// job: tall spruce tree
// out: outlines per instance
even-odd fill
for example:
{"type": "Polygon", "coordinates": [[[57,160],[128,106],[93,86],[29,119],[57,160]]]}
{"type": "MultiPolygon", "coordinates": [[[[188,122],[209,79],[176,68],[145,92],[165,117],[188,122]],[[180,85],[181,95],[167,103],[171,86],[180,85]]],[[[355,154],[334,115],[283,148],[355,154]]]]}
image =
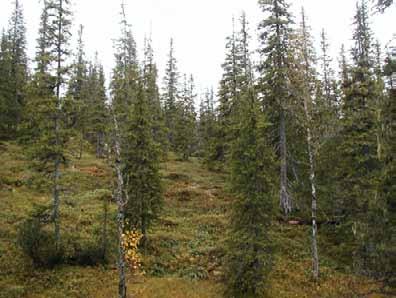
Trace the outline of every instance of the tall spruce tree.
{"type": "Polygon", "coordinates": [[[176,151],[181,155],[184,160],[188,160],[193,153],[195,140],[196,128],[196,124],[195,101],[196,98],[194,82],[192,74],[188,80],[186,75],[184,75],[183,86],[181,91],[180,98],[177,104],[178,110],[178,117],[176,118],[175,137],[175,141],[176,151]]]}
{"type": "Polygon", "coordinates": [[[361,273],[368,273],[370,265],[369,261],[375,252],[375,244],[369,239],[373,236],[372,227],[380,224],[381,217],[375,216],[377,196],[378,178],[380,165],[377,154],[376,113],[376,100],[378,96],[374,74],[372,50],[372,35],[369,25],[367,4],[363,0],[357,7],[354,23],[355,28],[353,35],[354,45],[351,52],[353,61],[353,65],[349,68],[349,74],[345,73],[343,89],[341,131],[341,142],[338,146],[338,155],[342,157],[337,164],[336,175],[338,187],[337,197],[338,201],[338,214],[341,218],[343,242],[350,245],[346,250],[354,255],[354,268],[361,273]]]}
{"type": "Polygon", "coordinates": [[[8,82],[10,74],[11,64],[10,49],[8,37],[3,29],[2,34],[0,48],[0,139],[5,139],[9,136],[9,132],[10,122],[8,110],[12,104],[11,98],[12,98],[8,82]]]}
{"type": "Polygon", "coordinates": [[[144,69],[141,71],[137,60],[136,47],[132,34],[126,21],[125,8],[122,4],[121,38],[117,41],[116,65],[113,71],[112,88],[112,108],[114,112],[114,117],[119,127],[120,144],[121,148],[120,167],[122,171],[122,180],[124,184],[123,195],[126,199],[125,208],[119,212],[124,212],[127,227],[131,229],[141,229],[145,240],[147,236],[147,230],[160,209],[162,200],[159,170],[159,155],[158,146],[154,139],[154,130],[157,124],[153,123],[153,115],[155,111],[151,109],[156,99],[155,86],[156,71],[152,60],[144,65],[144,69]]]}
{"type": "Polygon", "coordinates": [[[87,80],[84,89],[85,90],[84,97],[85,105],[86,107],[84,115],[83,113],[85,127],[84,132],[85,137],[91,144],[95,146],[95,150],[97,158],[102,158],[104,155],[105,139],[108,129],[107,124],[110,116],[107,104],[107,98],[105,82],[105,77],[103,67],[99,62],[96,53],[95,61],[89,65],[87,80]]]}
{"type": "Polygon", "coordinates": [[[321,75],[321,92],[323,95],[325,100],[326,108],[330,110],[335,114],[337,110],[338,101],[337,98],[337,86],[335,77],[335,73],[331,65],[332,63],[332,59],[329,55],[329,47],[330,47],[326,33],[323,28],[321,33],[320,48],[320,58],[319,56],[321,75]]]}
{"type": "Polygon", "coordinates": [[[54,224],[54,231],[56,247],[59,249],[61,244],[60,220],[61,172],[61,166],[66,163],[65,148],[65,144],[67,140],[67,133],[65,129],[65,115],[64,106],[65,100],[62,94],[66,81],[67,73],[66,60],[70,54],[68,48],[68,41],[70,37],[71,18],[70,3],[68,0],[52,0],[45,1],[41,20],[38,43],[38,51],[36,56],[37,68],[33,81],[28,111],[30,115],[30,125],[32,129],[36,131],[33,139],[33,143],[30,148],[35,165],[37,170],[51,177],[51,182],[53,202],[53,213],[52,217],[54,224]]]}
{"type": "Polygon", "coordinates": [[[213,89],[207,89],[201,100],[199,114],[198,132],[199,140],[199,151],[204,163],[210,168],[214,168],[213,161],[214,159],[212,154],[215,152],[214,147],[216,139],[216,116],[214,108],[214,94],[213,89]]]}
{"type": "Polygon", "coordinates": [[[53,103],[54,85],[55,79],[54,75],[51,71],[54,58],[51,47],[51,40],[49,28],[51,23],[50,16],[51,13],[48,0],[44,0],[43,3],[43,7],[40,19],[40,23],[37,42],[36,53],[34,60],[36,67],[29,86],[28,93],[29,100],[27,102],[23,113],[26,139],[31,140],[38,140],[40,137],[40,131],[46,131],[50,130],[49,122],[45,119],[50,119],[53,107],[53,103]],[[37,129],[38,126],[42,129],[37,129]]]}
{"type": "Polygon", "coordinates": [[[170,39],[170,48],[168,57],[168,61],[165,70],[165,75],[163,81],[163,87],[162,100],[164,108],[165,118],[165,124],[167,129],[168,141],[171,149],[175,150],[175,137],[176,123],[178,115],[178,108],[177,104],[179,97],[179,75],[177,67],[177,61],[175,57],[173,39],[170,39]]]}
{"type": "Polygon", "coordinates": [[[81,156],[82,158],[83,148],[84,136],[86,128],[86,119],[85,115],[87,111],[86,98],[84,98],[87,94],[85,89],[87,84],[87,63],[85,60],[85,53],[83,39],[83,27],[84,26],[80,25],[78,32],[77,48],[74,62],[72,66],[72,72],[71,77],[69,81],[67,94],[73,101],[73,121],[74,127],[78,133],[80,140],[79,151],[78,155],[81,160],[81,156]]]}
{"type": "Polygon", "coordinates": [[[24,19],[22,6],[19,0],[13,1],[14,8],[9,23],[9,28],[7,33],[4,37],[8,40],[2,47],[4,48],[3,61],[3,67],[8,67],[8,71],[3,73],[6,83],[1,87],[5,88],[4,96],[3,94],[5,112],[2,116],[2,126],[5,127],[8,137],[16,136],[15,135],[19,124],[21,124],[23,107],[25,102],[26,94],[26,88],[28,77],[28,70],[26,48],[26,29],[24,19]]]}
{"type": "MultiPolygon", "coordinates": [[[[121,7],[121,20],[120,24],[121,30],[120,36],[116,41],[114,46],[116,51],[115,56],[115,66],[113,69],[111,84],[112,102],[113,109],[117,116],[121,135],[124,135],[125,125],[133,103],[136,99],[138,90],[139,80],[139,65],[137,59],[137,54],[136,43],[132,33],[131,26],[127,21],[124,2],[121,7]]],[[[126,144],[122,143],[122,147],[126,146],[126,144]]],[[[125,152],[124,148],[121,152],[125,152]]]]}
{"type": "Polygon", "coordinates": [[[159,171],[159,151],[153,137],[153,128],[150,105],[141,84],[135,101],[128,119],[127,128],[125,138],[128,143],[127,152],[124,153],[125,157],[124,173],[126,184],[126,189],[128,200],[125,211],[125,217],[132,228],[140,229],[144,237],[143,242],[147,237],[147,231],[153,220],[158,216],[162,203],[161,181],[159,171]]]}
{"type": "Polygon", "coordinates": [[[293,209],[292,199],[288,187],[288,158],[287,125],[288,115],[287,111],[290,85],[288,75],[288,65],[290,26],[292,22],[289,10],[289,6],[285,0],[276,0],[270,1],[260,0],[259,3],[263,11],[268,16],[259,24],[261,45],[260,46],[261,62],[259,66],[259,70],[261,74],[259,81],[259,87],[263,97],[263,103],[265,110],[269,112],[271,122],[277,130],[272,133],[272,137],[279,151],[280,173],[280,206],[283,212],[287,216],[293,209]]]}
{"type": "MultiPolygon", "coordinates": [[[[383,192],[385,207],[385,219],[384,231],[382,234],[383,251],[381,255],[382,259],[382,276],[388,285],[396,286],[396,281],[394,271],[396,267],[396,186],[394,182],[396,179],[396,84],[389,83],[388,86],[387,95],[384,100],[383,118],[384,120],[384,141],[385,145],[384,154],[384,172],[381,184],[383,192]]],[[[396,71],[396,60],[389,54],[384,69],[384,74],[391,83],[394,79],[396,71]]]]}
{"type": "Polygon", "coordinates": [[[237,46],[237,41],[234,20],[233,21],[233,32],[231,36],[227,37],[226,50],[226,56],[225,61],[222,66],[223,70],[223,73],[218,92],[219,104],[217,111],[218,117],[218,138],[215,155],[215,159],[225,163],[226,157],[230,150],[230,144],[231,140],[233,105],[235,105],[238,99],[238,92],[237,79],[239,72],[239,66],[237,63],[238,59],[237,46]]]}
{"type": "MultiPolygon", "coordinates": [[[[117,204],[118,250],[119,294],[119,298],[125,298],[127,294],[126,288],[125,251],[123,241],[123,235],[125,231],[125,226],[127,218],[127,206],[130,202],[129,197],[131,189],[129,182],[129,178],[131,165],[127,166],[127,160],[130,156],[131,152],[130,150],[134,144],[131,143],[130,122],[133,106],[137,102],[140,84],[139,67],[137,59],[137,55],[136,44],[132,34],[131,27],[127,20],[124,1],[121,5],[121,23],[120,21],[121,32],[120,36],[115,43],[115,66],[113,70],[110,87],[111,89],[111,103],[110,107],[114,125],[115,169],[117,181],[117,187],[115,192],[117,204]]],[[[139,218],[139,214],[132,215],[139,218]]]]}
{"type": "Polygon", "coordinates": [[[61,137],[62,123],[62,96],[61,92],[63,87],[66,82],[66,76],[68,69],[65,65],[66,60],[70,53],[68,49],[68,45],[70,36],[71,19],[70,0],[53,0],[49,2],[49,7],[53,9],[55,16],[50,28],[49,31],[54,43],[52,50],[54,56],[56,57],[55,61],[55,70],[56,74],[55,89],[56,108],[54,116],[55,157],[54,160],[54,185],[53,189],[54,207],[55,238],[58,245],[60,244],[60,228],[59,219],[60,197],[60,192],[61,164],[65,161],[64,148],[65,139],[61,137]]]}
{"type": "Polygon", "coordinates": [[[164,111],[161,105],[161,101],[157,82],[158,78],[158,71],[157,66],[154,60],[154,52],[152,46],[152,42],[151,37],[145,40],[145,46],[143,66],[143,84],[145,92],[149,105],[150,114],[152,118],[153,134],[155,142],[157,143],[161,150],[160,149],[162,158],[166,155],[167,139],[165,127],[164,111]]]}
{"type": "Polygon", "coordinates": [[[218,93],[219,103],[217,110],[218,121],[217,130],[217,139],[214,148],[213,158],[218,161],[224,163],[227,159],[227,157],[230,152],[230,147],[233,137],[233,123],[238,120],[232,119],[236,117],[235,112],[239,103],[239,98],[243,89],[246,88],[247,84],[252,78],[252,66],[249,46],[250,38],[248,30],[248,24],[245,12],[243,12],[240,18],[240,28],[237,32],[233,20],[233,32],[231,36],[227,38],[226,51],[226,56],[225,61],[222,66],[223,70],[223,76],[221,80],[218,93]]]}
{"type": "Polygon", "coordinates": [[[377,134],[377,156],[379,161],[383,162],[384,138],[384,131],[385,129],[383,115],[384,110],[385,98],[386,93],[384,92],[385,88],[385,82],[383,76],[384,76],[382,58],[381,46],[378,40],[374,45],[375,49],[374,71],[376,79],[376,89],[377,96],[375,109],[377,120],[376,118],[377,134]]]}
{"type": "Polygon", "coordinates": [[[226,297],[262,297],[268,288],[268,275],[272,266],[272,250],[269,231],[273,209],[273,196],[274,192],[271,172],[274,166],[274,157],[271,144],[268,143],[267,132],[269,124],[261,108],[254,90],[251,86],[243,94],[241,98],[242,103],[238,110],[239,120],[236,128],[238,137],[232,142],[231,165],[231,175],[230,182],[235,198],[227,243],[226,266],[226,297]]]}

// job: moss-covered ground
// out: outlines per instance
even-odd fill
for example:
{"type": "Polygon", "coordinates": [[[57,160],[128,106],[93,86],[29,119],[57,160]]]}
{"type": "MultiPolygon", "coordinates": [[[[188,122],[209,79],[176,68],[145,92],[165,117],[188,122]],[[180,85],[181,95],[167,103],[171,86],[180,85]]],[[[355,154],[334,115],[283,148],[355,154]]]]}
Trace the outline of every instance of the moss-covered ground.
{"type": "MultiPolygon", "coordinates": [[[[137,277],[128,276],[128,292],[130,297],[167,298],[222,297],[223,289],[222,282],[223,278],[222,259],[225,250],[224,242],[232,198],[227,193],[224,173],[207,171],[196,158],[184,163],[171,156],[168,161],[162,164],[162,172],[165,195],[165,204],[159,219],[150,230],[148,243],[143,259],[145,275],[137,277]]],[[[107,265],[89,266],[64,265],[49,269],[35,269],[16,244],[17,228],[37,204],[50,204],[50,194],[39,186],[40,178],[33,175],[22,147],[12,143],[2,143],[0,147],[0,298],[27,297],[49,297],[53,298],[70,297],[117,297],[117,272],[114,256],[107,265]]],[[[325,239],[319,239],[321,257],[321,279],[317,284],[311,280],[310,242],[310,226],[287,225],[274,222],[271,231],[275,251],[273,272],[268,283],[268,296],[277,298],[302,297],[392,297],[381,293],[381,284],[353,275],[338,271],[336,261],[328,255],[325,239]]],[[[112,170],[105,160],[99,159],[86,152],[80,160],[70,155],[70,162],[63,175],[63,192],[61,213],[62,235],[68,241],[84,245],[93,241],[101,231],[105,201],[110,201],[109,215],[110,221],[109,229],[110,251],[116,246],[114,235],[115,204],[111,202],[112,170]]]]}

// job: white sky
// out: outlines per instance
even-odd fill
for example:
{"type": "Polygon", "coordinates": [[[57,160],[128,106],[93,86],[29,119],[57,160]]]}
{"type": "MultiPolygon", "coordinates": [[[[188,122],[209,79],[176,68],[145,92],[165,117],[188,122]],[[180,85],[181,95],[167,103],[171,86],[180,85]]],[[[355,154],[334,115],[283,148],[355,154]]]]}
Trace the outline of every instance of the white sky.
{"type": "MultiPolygon", "coordinates": [[[[124,0],[126,4],[127,16],[128,20],[132,25],[134,36],[138,44],[139,54],[141,58],[144,36],[152,32],[153,44],[157,63],[160,70],[160,84],[167,57],[170,37],[174,38],[176,55],[180,72],[192,73],[199,88],[212,87],[216,88],[221,77],[221,65],[224,59],[225,38],[232,31],[232,15],[239,16],[243,9],[247,14],[250,24],[253,48],[257,43],[257,25],[263,16],[256,0],[124,0]]],[[[96,50],[108,76],[113,65],[113,40],[118,37],[119,30],[119,16],[121,0],[73,0],[74,24],[72,48],[75,43],[77,27],[80,23],[85,26],[84,37],[87,55],[91,58],[96,50]]],[[[303,4],[317,42],[322,28],[326,28],[330,40],[333,57],[337,58],[342,42],[350,46],[352,18],[355,12],[356,0],[290,0],[295,19],[298,24],[299,13],[303,4]]],[[[42,4],[39,0],[20,0],[23,6],[27,29],[29,56],[34,57],[39,20],[42,4]]],[[[371,19],[373,31],[382,44],[386,44],[396,32],[396,5],[381,15],[374,15],[371,19]]],[[[12,0],[0,0],[0,28],[6,28],[12,9],[12,0]]]]}

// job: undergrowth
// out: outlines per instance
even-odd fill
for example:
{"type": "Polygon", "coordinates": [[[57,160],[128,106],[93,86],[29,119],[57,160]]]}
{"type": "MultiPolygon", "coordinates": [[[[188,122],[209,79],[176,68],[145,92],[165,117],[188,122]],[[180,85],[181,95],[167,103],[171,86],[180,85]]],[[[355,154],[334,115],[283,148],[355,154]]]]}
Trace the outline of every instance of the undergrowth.
{"type": "MultiPolygon", "coordinates": [[[[0,298],[27,297],[116,297],[117,285],[115,222],[116,203],[111,202],[112,170],[105,160],[96,159],[93,154],[85,153],[81,160],[72,158],[61,179],[64,190],[61,203],[61,225],[66,244],[89,246],[95,236],[99,242],[103,227],[104,204],[108,202],[108,264],[91,266],[74,264],[59,265],[51,269],[36,268],[17,245],[17,227],[22,224],[37,205],[48,205],[51,201],[50,193],[34,186],[34,175],[30,170],[22,148],[12,143],[4,143],[0,149],[0,243],[0,298]]],[[[128,292],[138,297],[157,298],[167,298],[222,297],[223,266],[224,246],[232,197],[226,192],[225,173],[208,171],[196,158],[184,163],[172,156],[162,165],[163,182],[166,188],[164,210],[149,232],[141,262],[145,276],[128,275],[128,292]]],[[[274,222],[271,229],[271,238],[275,247],[274,268],[270,277],[269,296],[278,298],[307,297],[392,297],[391,294],[381,294],[381,284],[338,270],[339,260],[332,258],[324,238],[319,238],[321,262],[321,279],[317,284],[311,280],[310,241],[310,226],[292,226],[274,222]]]]}

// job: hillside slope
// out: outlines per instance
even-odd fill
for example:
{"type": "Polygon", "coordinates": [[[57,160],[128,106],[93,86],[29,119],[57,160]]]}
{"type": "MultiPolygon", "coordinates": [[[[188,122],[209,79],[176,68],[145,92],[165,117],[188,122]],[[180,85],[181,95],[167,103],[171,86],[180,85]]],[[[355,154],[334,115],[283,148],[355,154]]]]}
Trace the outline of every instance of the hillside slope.
{"type": "MultiPolygon", "coordinates": [[[[222,297],[222,261],[228,216],[232,200],[226,191],[225,175],[208,171],[195,159],[189,162],[181,162],[172,157],[161,166],[165,191],[165,204],[160,218],[149,232],[150,236],[144,261],[145,275],[138,277],[128,277],[128,290],[133,297],[164,298],[222,297]]],[[[117,271],[113,257],[108,266],[79,266],[63,265],[50,270],[34,269],[16,246],[17,227],[36,205],[50,202],[50,196],[37,186],[37,177],[33,179],[22,148],[14,144],[0,144],[0,238],[0,297],[8,298],[17,297],[117,297],[117,271]]],[[[274,222],[271,233],[275,248],[274,267],[269,285],[269,297],[392,297],[379,294],[380,285],[364,278],[337,272],[335,260],[321,257],[321,281],[317,285],[311,281],[310,242],[310,226],[292,226],[274,222]]],[[[72,157],[63,177],[64,195],[62,199],[61,222],[65,239],[86,243],[90,242],[101,226],[104,202],[110,199],[112,184],[112,170],[104,160],[98,160],[88,153],[80,160],[72,157]]],[[[114,221],[109,225],[110,249],[114,249],[114,221]]],[[[326,255],[325,241],[319,241],[321,255],[326,255]]],[[[110,219],[114,219],[115,213],[114,203],[110,203],[110,219]]]]}

